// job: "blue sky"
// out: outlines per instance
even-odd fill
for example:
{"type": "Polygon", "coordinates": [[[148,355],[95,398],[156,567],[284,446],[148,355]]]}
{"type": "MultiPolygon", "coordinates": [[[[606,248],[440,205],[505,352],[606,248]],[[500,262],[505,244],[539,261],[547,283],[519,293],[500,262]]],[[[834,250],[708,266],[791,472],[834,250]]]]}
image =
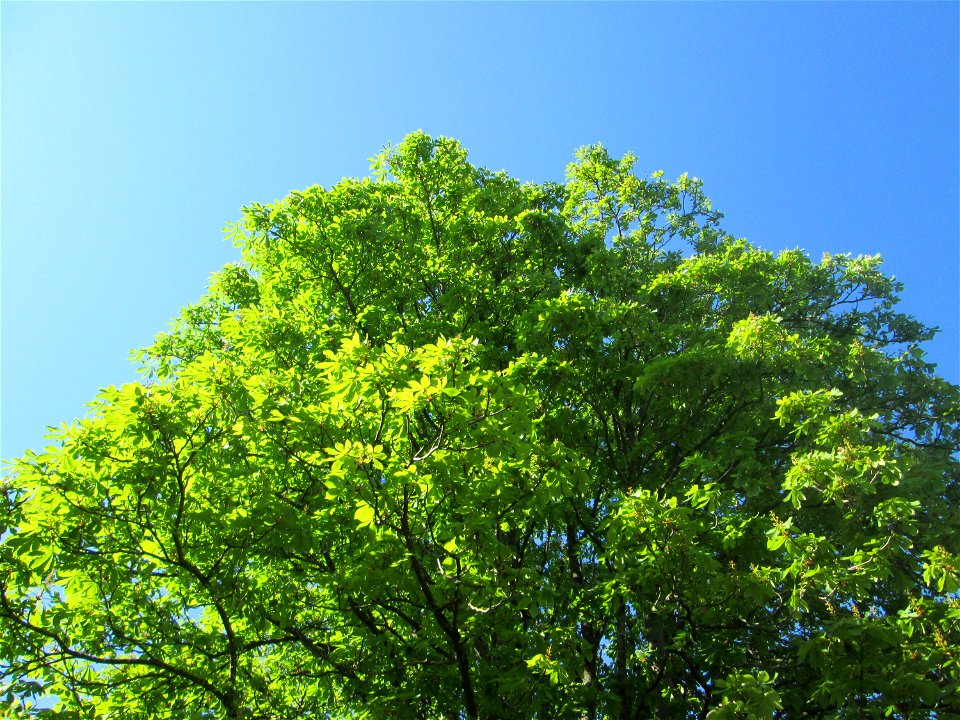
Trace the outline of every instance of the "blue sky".
{"type": "Polygon", "coordinates": [[[928,352],[944,376],[958,383],[960,276],[958,3],[413,3],[3,3],[0,7],[2,167],[1,457],[8,458],[41,444],[45,426],[81,416],[99,387],[136,379],[127,351],[150,342],[182,305],[199,297],[210,273],[238,256],[219,231],[251,201],[272,202],[290,190],[367,174],[370,155],[416,129],[457,138],[470,150],[472,161],[526,180],[560,180],[575,148],[600,140],[615,154],[634,151],[640,171],[701,176],[728,231],[771,250],[801,247],[817,258],[824,252],[882,253],[888,271],[906,284],[902,309],[943,330],[928,352]]]}

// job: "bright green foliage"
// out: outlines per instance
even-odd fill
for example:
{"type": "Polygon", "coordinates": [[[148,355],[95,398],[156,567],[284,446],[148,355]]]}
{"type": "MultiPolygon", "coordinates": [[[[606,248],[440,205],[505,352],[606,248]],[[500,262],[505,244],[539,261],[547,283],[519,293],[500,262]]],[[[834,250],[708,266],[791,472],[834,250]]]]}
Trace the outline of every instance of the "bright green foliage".
{"type": "Polygon", "coordinates": [[[934,375],[918,346],[932,331],[893,310],[899,286],[880,272],[878,258],[765,252],[723,233],[698,180],[635,176],[632,157],[613,161],[599,145],[579,150],[566,184],[530,185],[470,165],[457,142],[415,134],[375,159],[373,179],[307,189],[270,206],[252,205],[231,232],[243,260],[216,273],[207,294],[141,355],[147,381],[102,391],[89,417],[54,433],[55,445],[11,465],[0,520],[0,699],[9,718],[393,718],[399,720],[554,718],[946,718],[960,709],[960,518],[958,390],[934,375]]]}

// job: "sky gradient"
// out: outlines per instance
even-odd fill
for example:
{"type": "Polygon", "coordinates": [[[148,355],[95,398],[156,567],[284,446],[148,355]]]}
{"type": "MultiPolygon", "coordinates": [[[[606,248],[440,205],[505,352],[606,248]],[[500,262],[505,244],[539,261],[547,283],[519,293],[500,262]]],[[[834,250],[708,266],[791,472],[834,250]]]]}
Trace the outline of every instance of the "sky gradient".
{"type": "Polygon", "coordinates": [[[137,379],[127,352],[150,342],[183,305],[200,297],[210,273],[239,255],[220,234],[248,202],[272,202],[294,189],[367,174],[370,156],[416,129],[461,140],[474,163],[506,171],[523,180],[561,180],[577,146],[601,141],[616,155],[634,151],[639,173],[696,174],[725,217],[724,229],[769,250],[801,247],[817,259],[823,252],[883,254],[886,270],[906,284],[901,309],[943,330],[927,350],[945,378],[960,382],[960,157],[959,3],[413,3],[3,3],[0,7],[0,126],[2,134],[0,430],[0,456],[8,459],[42,443],[45,427],[82,416],[99,387],[137,379]]]}

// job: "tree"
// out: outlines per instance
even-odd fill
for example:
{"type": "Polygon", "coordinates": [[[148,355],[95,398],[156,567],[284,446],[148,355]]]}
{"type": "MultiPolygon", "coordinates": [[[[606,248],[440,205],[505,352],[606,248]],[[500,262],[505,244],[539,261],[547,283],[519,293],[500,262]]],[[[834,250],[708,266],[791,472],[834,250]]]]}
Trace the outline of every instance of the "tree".
{"type": "Polygon", "coordinates": [[[894,310],[900,286],[880,272],[878,257],[826,256],[817,264],[796,249],[774,255],[724,233],[697,178],[637,177],[632,155],[616,161],[599,145],[580,149],[564,184],[528,184],[470,165],[459,143],[418,133],[375,158],[372,178],[294,192],[273,206],[251,205],[230,232],[243,258],[214,275],[208,291],[140,356],[146,381],[102,390],[89,417],[54,432],[54,445],[10,465],[0,525],[0,675],[11,716],[62,718],[469,718],[945,718],[960,708],[959,390],[936,376],[919,346],[933,331],[894,310]]]}

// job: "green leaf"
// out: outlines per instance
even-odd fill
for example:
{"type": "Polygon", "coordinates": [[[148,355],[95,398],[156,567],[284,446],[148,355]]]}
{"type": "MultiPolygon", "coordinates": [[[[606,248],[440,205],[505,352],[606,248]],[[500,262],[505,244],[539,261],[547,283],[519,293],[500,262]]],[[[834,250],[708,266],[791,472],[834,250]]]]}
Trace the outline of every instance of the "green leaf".
{"type": "Polygon", "coordinates": [[[373,507],[361,501],[358,505],[357,509],[354,514],[354,518],[361,527],[371,526],[373,524],[375,517],[375,511],[373,507]]]}

